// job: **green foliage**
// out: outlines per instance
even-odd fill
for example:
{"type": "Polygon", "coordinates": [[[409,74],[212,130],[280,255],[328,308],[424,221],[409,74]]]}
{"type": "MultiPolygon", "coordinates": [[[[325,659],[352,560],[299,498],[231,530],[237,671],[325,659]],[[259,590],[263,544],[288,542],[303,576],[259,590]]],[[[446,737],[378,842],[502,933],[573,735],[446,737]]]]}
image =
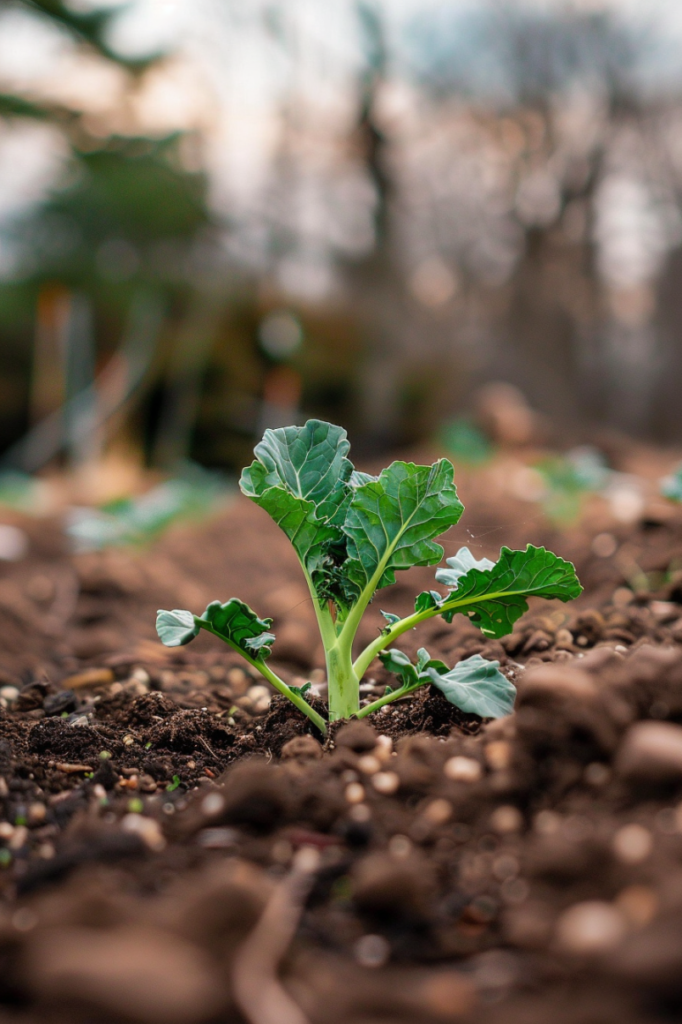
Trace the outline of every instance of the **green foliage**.
{"type": "Polygon", "coordinates": [[[494,564],[485,559],[463,572],[468,561],[475,562],[467,548],[461,549],[455,557],[447,560],[450,568],[436,571],[437,581],[453,588],[449,596],[441,602],[440,611],[446,621],[451,622],[455,613],[465,613],[486,636],[498,638],[511,632],[514,624],[528,609],[527,597],[534,596],[566,602],[576,598],[582,590],[573,565],[544,548],[529,545],[524,552],[503,547],[498,562],[494,564]]]}
{"type": "MultiPolygon", "coordinates": [[[[377,590],[395,581],[395,571],[439,562],[444,550],[433,540],[458,521],[464,509],[455,491],[453,466],[442,458],[429,467],[396,461],[375,478],[355,471],[347,457],[349,448],[344,429],[313,419],[303,426],[269,430],[255,450],[256,461],[242,473],[241,490],[272,516],[291,541],[304,570],[326,655],[331,719],[366,715],[430,682],[462,710],[493,718],[511,712],[515,689],[499,670],[499,664],[475,655],[450,668],[421,649],[415,666],[403,652],[389,646],[399,635],[438,614],[450,622],[456,613],[466,614],[487,636],[502,637],[528,608],[527,599],[532,596],[569,601],[582,591],[572,565],[548,551],[529,545],[524,552],[502,548],[498,562],[476,558],[463,547],[435,577],[450,590],[446,596],[433,589],[417,596],[414,614],[404,618],[382,611],[387,624],[353,663],[352,645],[364,612],[377,590]],[[377,655],[402,684],[371,704],[359,707],[359,681],[377,655]]],[[[157,626],[161,640],[171,646],[191,641],[201,627],[228,641],[324,732],[324,721],[304,699],[309,687],[289,687],[265,663],[274,640],[270,619],[262,619],[234,597],[224,605],[214,601],[199,618],[188,612],[159,612],[157,626]]]]}
{"type": "Polygon", "coordinates": [[[271,646],[275,638],[273,634],[268,632],[272,622],[271,618],[261,619],[243,602],[236,598],[232,598],[222,605],[219,601],[211,602],[197,622],[200,627],[207,629],[225,640],[242,653],[255,660],[264,660],[271,654],[271,646]]]}
{"type": "Polygon", "coordinates": [[[240,483],[242,492],[263,508],[285,532],[305,566],[311,570],[331,544],[343,540],[339,523],[352,492],[349,482],[354,467],[345,456],[350,447],[345,430],[314,419],[301,428],[292,427],[266,431],[263,441],[255,447],[256,461],[243,471],[240,483]]]}
{"type": "Polygon", "coordinates": [[[343,528],[348,538],[345,573],[360,592],[369,585],[376,589],[395,583],[395,570],[438,563],[443,555],[443,547],[433,542],[433,538],[442,534],[459,520],[463,510],[454,485],[454,469],[447,460],[440,460],[431,466],[417,466],[413,463],[395,462],[381,473],[378,479],[360,486],[351,500],[343,528]]]}
{"type": "Polygon", "coordinates": [[[425,684],[431,683],[439,689],[450,702],[466,712],[478,714],[482,717],[496,718],[509,714],[513,709],[516,691],[513,685],[501,672],[497,661],[488,661],[477,654],[458,662],[451,671],[442,661],[431,659],[426,649],[420,648],[415,666],[402,651],[394,649],[380,653],[379,657],[385,668],[401,678],[401,689],[389,692],[398,696],[405,696],[425,684]]]}
{"type": "Polygon", "coordinates": [[[514,685],[500,672],[498,661],[489,661],[477,654],[459,662],[451,670],[443,672],[437,665],[427,666],[426,671],[431,681],[446,697],[450,702],[465,712],[477,714],[485,718],[494,718],[503,717],[513,711],[516,693],[514,685]]]}

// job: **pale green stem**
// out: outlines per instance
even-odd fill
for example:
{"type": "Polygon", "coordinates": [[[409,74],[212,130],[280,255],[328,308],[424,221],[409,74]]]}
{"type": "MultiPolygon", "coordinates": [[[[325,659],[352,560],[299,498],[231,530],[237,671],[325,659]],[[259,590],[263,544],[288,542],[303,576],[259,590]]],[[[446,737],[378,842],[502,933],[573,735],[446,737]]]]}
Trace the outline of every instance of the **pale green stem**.
{"type": "Polygon", "coordinates": [[[324,720],[307,702],[303,697],[293,692],[290,687],[271,670],[264,660],[253,658],[244,652],[240,647],[218,632],[205,620],[195,616],[195,622],[202,628],[216,636],[234,649],[251,665],[272,684],[274,688],[289,699],[302,713],[308,717],[324,736],[327,731],[327,726],[324,720]]]}
{"type": "Polygon", "coordinates": [[[360,719],[378,710],[385,705],[396,700],[411,694],[428,683],[428,680],[421,680],[417,683],[409,687],[404,687],[387,694],[368,705],[362,708],[357,712],[356,717],[360,719]]]}
{"type": "Polygon", "coordinates": [[[455,611],[468,608],[473,605],[502,597],[521,596],[525,597],[529,596],[527,591],[503,591],[505,592],[489,593],[473,597],[465,597],[458,601],[454,600],[448,601],[437,607],[413,614],[395,623],[389,627],[361,653],[355,662],[353,668],[358,679],[362,679],[369,666],[376,656],[399,636],[424,621],[448,611],[455,611]]]}

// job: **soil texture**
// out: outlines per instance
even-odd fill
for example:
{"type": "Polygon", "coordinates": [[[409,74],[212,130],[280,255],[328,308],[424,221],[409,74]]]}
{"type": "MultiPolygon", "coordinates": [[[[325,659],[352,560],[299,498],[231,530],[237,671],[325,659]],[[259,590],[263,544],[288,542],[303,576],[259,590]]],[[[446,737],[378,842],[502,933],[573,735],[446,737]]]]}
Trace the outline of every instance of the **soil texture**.
{"type": "MultiPolygon", "coordinates": [[[[364,720],[333,727],[326,741],[297,710],[209,636],[171,652],[153,638],[156,607],[203,608],[211,599],[238,596],[275,621],[272,665],[290,682],[313,681],[313,703],[324,710],[324,666],[306,591],[286,541],[260,511],[241,499],[213,522],[171,531],[151,550],[69,555],[58,523],[12,518],[31,536],[29,557],[0,571],[0,1020],[11,1024],[304,1024],[657,1024],[682,1017],[682,513],[660,500],[642,472],[644,501],[628,518],[599,498],[587,506],[580,524],[560,531],[505,484],[520,466],[503,462],[459,481],[467,514],[444,540],[447,556],[468,543],[478,555],[540,542],[574,561],[586,592],[572,606],[536,602],[508,638],[488,641],[467,621],[433,621],[398,645],[412,655],[420,645],[450,664],[475,652],[498,660],[519,691],[514,715],[491,723],[460,712],[431,687],[364,720]]],[[[416,593],[433,583],[433,569],[417,569],[381,595],[380,607],[407,614],[416,593]]],[[[364,701],[380,695],[389,679],[379,664],[362,687],[364,701]]],[[[373,606],[359,640],[369,643],[383,620],[373,606]]]]}

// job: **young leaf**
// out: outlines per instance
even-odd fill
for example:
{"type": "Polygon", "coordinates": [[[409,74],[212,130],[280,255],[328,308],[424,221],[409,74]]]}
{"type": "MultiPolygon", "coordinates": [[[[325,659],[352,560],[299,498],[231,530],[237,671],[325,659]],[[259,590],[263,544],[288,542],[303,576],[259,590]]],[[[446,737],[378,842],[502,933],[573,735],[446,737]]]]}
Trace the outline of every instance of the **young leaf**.
{"type": "Polygon", "coordinates": [[[380,588],[395,582],[395,570],[437,563],[443,555],[443,548],[432,541],[458,521],[463,510],[453,482],[454,470],[448,460],[439,460],[431,466],[418,466],[412,463],[395,462],[381,473],[378,479],[359,486],[351,499],[343,529],[348,538],[348,559],[344,567],[348,579],[362,592],[381,567],[382,571],[376,586],[380,588]]]}
{"type": "Polygon", "coordinates": [[[499,662],[486,660],[477,654],[459,662],[452,670],[443,672],[432,666],[426,669],[429,679],[446,697],[452,703],[465,712],[476,714],[486,718],[497,718],[506,716],[513,711],[516,692],[515,687],[499,670],[499,662]]]}
{"type": "MultiPolygon", "coordinates": [[[[565,602],[577,597],[582,590],[573,565],[544,548],[529,545],[525,551],[502,547],[499,560],[489,568],[471,568],[463,574],[454,572],[455,589],[443,600],[442,615],[449,623],[457,612],[468,615],[473,623],[487,636],[498,638],[511,632],[514,624],[528,609],[527,598],[533,596],[558,599],[565,602]]],[[[440,582],[447,583],[450,578],[447,574],[453,570],[440,570],[437,575],[440,582]]]]}
{"type": "Polygon", "coordinates": [[[232,598],[222,605],[219,601],[211,602],[197,622],[199,626],[209,625],[213,631],[239,649],[248,656],[257,660],[264,660],[271,654],[271,646],[275,638],[272,633],[267,632],[272,624],[272,618],[260,619],[248,605],[236,598],[232,598]]]}
{"type": "Polygon", "coordinates": [[[186,645],[198,635],[200,627],[196,624],[194,615],[190,611],[176,609],[171,611],[161,610],[157,611],[156,627],[159,638],[164,645],[171,647],[186,645]]]}
{"type": "Polygon", "coordinates": [[[319,420],[310,420],[302,427],[289,427],[266,431],[263,440],[255,447],[256,460],[243,471],[240,483],[242,492],[267,511],[289,538],[306,567],[316,558],[319,562],[320,552],[325,544],[343,539],[340,528],[352,490],[349,482],[354,468],[346,456],[350,446],[344,429],[319,420]]]}
{"type": "Polygon", "coordinates": [[[401,686],[410,686],[415,685],[418,681],[418,673],[416,668],[411,662],[408,656],[398,649],[390,649],[379,654],[379,657],[386,669],[401,678],[401,686]]]}
{"type": "Polygon", "coordinates": [[[423,647],[418,651],[417,666],[413,665],[407,655],[403,652],[395,648],[380,653],[379,656],[385,668],[401,678],[401,687],[416,687],[430,682],[430,677],[427,673],[427,668],[432,667],[441,672],[447,672],[448,668],[443,662],[431,659],[429,653],[423,647]]]}
{"type": "Polygon", "coordinates": [[[437,591],[425,591],[418,595],[415,601],[415,611],[417,613],[439,607],[444,602],[442,597],[437,591]]]}
{"type": "Polygon", "coordinates": [[[311,682],[307,682],[300,687],[289,684],[289,689],[294,693],[304,698],[311,689],[312,685],[311,682]]]}
{"type": "Polygon", "coordinates": [[[435,572],[437,582],[453,587],[457,586],[459,579],[467,573],[470,569],[475,568],[483,570],[492,569],[496,563],[486,558],[476,559],[468,547],[461,547],[455,556],[445,559],[449,569],[440,569],[435,572]]]}

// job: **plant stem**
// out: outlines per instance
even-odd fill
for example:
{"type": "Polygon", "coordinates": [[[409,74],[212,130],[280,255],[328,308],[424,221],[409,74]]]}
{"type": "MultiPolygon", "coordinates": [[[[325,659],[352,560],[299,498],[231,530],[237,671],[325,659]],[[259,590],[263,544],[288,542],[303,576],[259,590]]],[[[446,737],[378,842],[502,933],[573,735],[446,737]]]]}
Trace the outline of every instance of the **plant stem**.
{"type": "Polygon", "coordinates": [[[335,721],[341,719],[349,718],[357,713],[359,709],[359,681],[353,668],[350,643],[341,636],[332,646],[326,649],[326,659],[328,678],[329,721],[335,721]]]}
{"type": "Polygon", "coordinates": [[[362,679],[369,666],[376,656],[399,636],[426,620],[446,612],[466,609],[476,604],[497,599],[502,597],[519,596],[527,596],[528,592],[511,590],[483,594],[473,597],[465,597],[459,600],[445,600],[442,605],[421,612],[417,612],[395,623],[389,627],[361,653],[354,663],[353,668],[358,680],[362,679]]]}
{"type": "Polygon", "coordinates": [[[418,689],[427,684],[427,681],[422,681],[410,687],[404,687],[387,694],[368,705],[362,708],[357,712],[356,717],[360,719],[378,710],[385,705],[403,697],[410,695],[418,689]]]}
{"type": "Polygon", "coordinates": [[[243,651],[240,647],[218,632],[205,620],[195,616],[195,621],[204,629],[228,644],[269,681],[278,692],[287,697],[302,713],[308,717],[324,736],[327,732],[327,725],[323,718],[309,705],[305,699],[291,690],[284,681],[277,676],[267,665],[264,660],[252,658],[243,651]]]}

